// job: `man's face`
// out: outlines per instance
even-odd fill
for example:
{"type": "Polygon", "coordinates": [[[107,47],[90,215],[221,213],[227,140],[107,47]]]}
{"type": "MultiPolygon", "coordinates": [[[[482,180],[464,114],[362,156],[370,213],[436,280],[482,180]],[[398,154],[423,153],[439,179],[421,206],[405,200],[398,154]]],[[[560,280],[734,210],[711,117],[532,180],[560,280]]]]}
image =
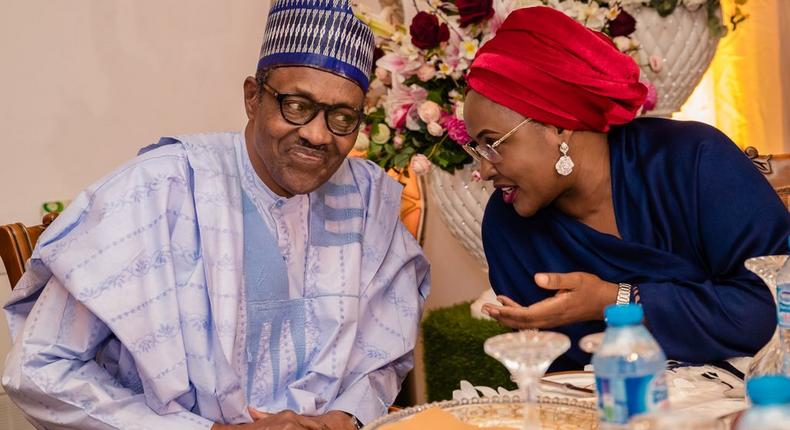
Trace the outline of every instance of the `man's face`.
{"type": "MultiPolygon", "coordinates": [[[[260,90],[256,78],[248,77],[244,83],[245,107],[249,121],[245,133],[247,148],[254,169],[263,182],[278,195],[289,197],[298,194],[307,194],[324,184],[337,170],[354,145],[358,132],[358,128],[348,135],[342,136],[332,133],[327,126],[324,111],[320,111],[312,120],[302,126],[289,123],[283,116],[277,99],[269,92],[260,90]]],[[[345,105],[352,108],[361,108],[364,98],[363,90],[354,82],[328,72],[306,67],[279,67],[268,72],[266,84],[279,94],[299,94],[324,105],[345,105]]]]}

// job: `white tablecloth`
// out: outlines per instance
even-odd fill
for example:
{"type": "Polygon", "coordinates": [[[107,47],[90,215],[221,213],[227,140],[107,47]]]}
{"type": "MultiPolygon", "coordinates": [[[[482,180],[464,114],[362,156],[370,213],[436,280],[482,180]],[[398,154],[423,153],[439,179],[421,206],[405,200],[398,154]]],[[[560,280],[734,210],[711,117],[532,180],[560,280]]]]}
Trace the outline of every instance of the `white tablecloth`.
{"type": "MultiPolygon", "coordinates": [[[[744,393],[744,383],[740,378],[718,367],[708,365],[700,366],[685,365],[680,367],[671,366],[667,373],[667,380],[671,410],[712,418],[719,418],[744,409],[748,406],[744,393]]],[[[486,386],[474,386],[466,381],[461,381],[459,389],[453,392],[453,399],[473,398],[508,395],[516,395],[517,391],[509,391],[500,387],[496,390],[486,386]]],[[[575,374],[567,374],[547,375],[547,378],[559,382],[570,382],[575,385],[594,389],[594,378],[591,372],[575,374]]],[[[547,385],[541,385],[543,395],[573,397],[584,401],[587,397],[592,402],[596,401],[594,395],[585,396],[584,394],[547,385]]],[[[729,361],[740,370],[745,369],[749,359],[738,359],[729,361]]]]}

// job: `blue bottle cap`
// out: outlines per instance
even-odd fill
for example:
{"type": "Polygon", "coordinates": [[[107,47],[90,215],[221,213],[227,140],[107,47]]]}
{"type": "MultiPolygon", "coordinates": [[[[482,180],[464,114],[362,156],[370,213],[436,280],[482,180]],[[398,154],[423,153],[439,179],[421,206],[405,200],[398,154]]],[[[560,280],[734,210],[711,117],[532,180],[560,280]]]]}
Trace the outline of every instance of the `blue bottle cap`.
{"type": "Polygon", "coordinates": [[[746,386],[748,395],[753,404],[762,406],[765,405],[775,405],[790,404],[790,377],[782,375],[771,375],[767,376],[761,376],[748,380],[746,386]]]}
{"type": "Polygon", "coordinates": [[[611,326],[623,326],[641,324],[644,315],[642,307],[640,304],[627,304],[625,305],[610,305],[605,308],[605,315],[606,323],[611,326]]]}

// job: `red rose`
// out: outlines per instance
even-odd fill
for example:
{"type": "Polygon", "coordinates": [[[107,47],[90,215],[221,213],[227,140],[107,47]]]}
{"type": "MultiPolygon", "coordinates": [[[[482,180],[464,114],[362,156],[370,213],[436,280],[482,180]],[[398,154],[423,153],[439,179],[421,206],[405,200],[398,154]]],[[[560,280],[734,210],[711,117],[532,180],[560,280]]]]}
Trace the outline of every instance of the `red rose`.
{"type": "Polygon", "coordinates": [[[620,36],[627,36],[634,32],[636,27],[636,22],[633,16],[632,16],[624,10],[621,10],[617,17],[609,23],[609,33],[612,38],[620,36]]]}
{"type": "Polygon", "coordinates": [[[456,0],[456,5],[459,11],[460,17],[460,23],[461,27],[465,27],[473,23],[476,23],[487,19],[494,15],[494,11],[492,5],[492,0],[456,0]]]}
{"type": "Polygon", "coordinates": [[[423,49],[429,49],[437,47],[440,43],[449,40],[449,27],[444,23],[440,24],[436,16],[426,12],[419,12],[413,19],[409,29],[411,36],[412,44],[417,47],[423,49]]]}

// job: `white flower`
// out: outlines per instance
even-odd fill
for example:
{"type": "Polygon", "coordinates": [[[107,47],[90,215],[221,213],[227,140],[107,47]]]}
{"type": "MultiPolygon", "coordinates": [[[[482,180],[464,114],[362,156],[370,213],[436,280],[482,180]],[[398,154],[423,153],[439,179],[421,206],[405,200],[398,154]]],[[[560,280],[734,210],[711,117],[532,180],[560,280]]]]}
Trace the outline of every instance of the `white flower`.
{"type": "Polygon", "coordinates": [[[617,0],[617,4],[618,2],[620,6],[622,6],[641,5],[647,2],[646,0],[617,0]]]}
{"type": "Polygon", "coordinates": [[[355,150],[364,152],[368,150],[370,142],[368,135],[364,131],[360,131],[357,136],[354,146],[355,150]]]}
{"type": "Polygon", "coordinates": [[[463,116],[464,102],[460,101],[455,104],[454,114],[458,119],[463,120],[463,116]]]}
{"type": "Polygon", "coordinates": [[[451,75],[453,71],[453,68],[446,63],[443,62],[439,64],[439,66],[438,71],[440,75],[447,76],[451,75]]]}
{"type": "Polygon", "coordinates": [[[415,154],[410,161],[410,166],[413,172],[418,175],[425,175],[431,170],[432,164],[426,156],[422,154],[415,154]]]}
{"type": "Polygon", "coordinates": [[[518,8],[530,7],[537,6],[543,6],[544,4],[542,0],[516,0],[516,4],[518,8]]]}
{"type": "Polygon", "coordinates": [[[387,142],[390,138],[391,134],[391,130],[384,123],[379,123],[375,128],[370,138],[375,142],[379,144],[383,144],[387,142]]]}
{"type": "Polygon", "coordinates": [[[610,8],[609,8],[607,12],[606,13],[606,19],[609,21],[615,20],[620,13],[621,12],[621,8],[616,5],[610,8]]]}
{"type": "Polygon", "coordinates": [[[573,19],[577,19],[579,12],[578,14],[580,8],[586,5],[576,1],[577,0],[568,0],[564,1],[558,0],[548,0],[547,6],[551,7],[558,10],[562,12],[573,19]]]}
{"type": "Polygon", "coordinates": [[[419,117],[423,122],[427,124],[438,121],[441,116],[441,107],[436,103],[430,100],[426,100],[418,106],[418,113],[419,117]]]}
{"type": "Polygon", "coordinates": [[[434,78],[436,74],[436,70],[434,65],[426,63],[421,66],[417,71],[416,74],[418,78],[421,82],[426,82],[434,78]]]}
{"type": "Polygon", "coordinates": [[[606,23],[606,16],[609,11],[607,8],[601,8],[597,2],[593,1],[587,4],[580,3],[576,5],[576,10],[577,14],[576,19],[587,27],[596,31],[600,31],[606,23]]]}
{"type": "Polygon", "coordinates": [[[663,68],[663,59],[659,56],[654,54],[649,57],[649,65],[651,70],[655,73],[660,73],[663,68]]]}
{"type": "Polygon", "coordinates": [[[628,51],[630,48],[631,44],[631,40],[626,36],[618,36],[614,38],[613,37],[613,42],[616,46],[619,51],[624,52],[628,51]]]}
{"type": "Polygon", "coordinates": [[[427,130],[429,134],[433,136],[438,137],[442,136],[444,133],[444,128],[436,122],[431,122],[427,124],[427,130]]]}
{"type": "Polygon", "coordinates": [[[683,5],[689,10],[694,11],[698,9],[708,1],[706,0],[682,0],[683,5]]]}
{"type": "Polygon", "coordinates": [[[461,44],[460,48],[461,48],[462,57],[469,60],[473,60],[478,49],[479,45],[478,40],[474,39],[464,39],[461,44]]]}

